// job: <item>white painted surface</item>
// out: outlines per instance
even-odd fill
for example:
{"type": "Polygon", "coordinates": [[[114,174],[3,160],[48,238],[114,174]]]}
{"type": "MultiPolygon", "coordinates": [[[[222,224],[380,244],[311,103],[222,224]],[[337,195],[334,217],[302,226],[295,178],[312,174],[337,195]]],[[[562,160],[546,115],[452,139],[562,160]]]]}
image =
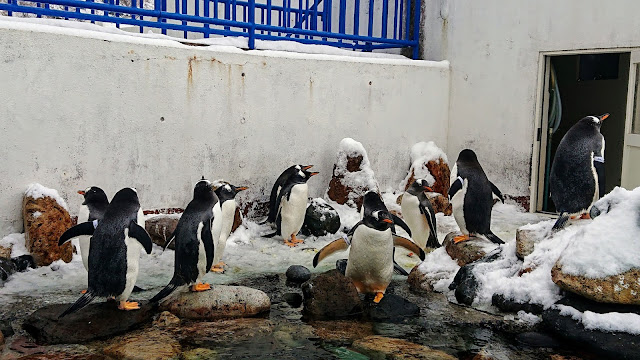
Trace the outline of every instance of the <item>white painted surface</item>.
{"type": "Polygon", "coordinates": [[[149,39],[63,28],[13,22],[0,22],[0,80],[2,95],[0,106],[0,139],[5,154],[0,159],[0,232],[4,234],[21,229],[21,197],[27,184],[38,181],[59,191],[73,209],[77,209],[81,201],[74,189],[95,185],[102,187],[110,198],[123,186],[136,186],[143,209],[185,207],[192,195],[192,186],[203,175],[209,178],[223,178],[251,187],[240,201],[258,198],[265,200],[275,178],[291,164],[312,163],[321,174],[310,182],[310,196],[323,194],[329,182],[337,145],[343,137],[351,137],[363,143],[368,152],[377,180],[383,188],[394,187],[406,175],[411,147],[415,142],[433,140],[442,147],[446,147],[446,121],[448,117],[449,75],[448,63],[386,59],[372,59],[265,51],[246,51],[225,47],[191,47],[167,40],[149,39]]]}
{"type": "Polygon", "coordinates": [[[640,11],[640,2],[633,0],[621,0],[606,2],[596,0],[478,1],[452,0],[424,1],[423,32],[423,58],[433,60],[448,59],[451,64],[451,89],[447,154],[453,158],[465,147],[474,149],[487,175],[506,195],[530,195],[529,190],[536,118],[540,53],[550,51],[628,47],[640,47],[640,17],[636,16],[640,11]]]}

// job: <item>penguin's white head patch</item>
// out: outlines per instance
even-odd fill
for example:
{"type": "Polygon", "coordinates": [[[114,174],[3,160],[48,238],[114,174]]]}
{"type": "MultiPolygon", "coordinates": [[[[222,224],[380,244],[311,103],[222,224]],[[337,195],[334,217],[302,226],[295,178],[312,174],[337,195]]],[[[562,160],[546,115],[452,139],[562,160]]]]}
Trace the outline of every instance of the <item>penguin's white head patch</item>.
{"type": "Polygon", "coordinates": [[[302,178],[306,178],[306,176],[304,172],[302,171],[297,172],[299,173],[299,174],[302,178]]]}
{"type": "Polygon", "coordinates": [[[219,188],[228,184],[228,182],[222,179],[218,179],[212,182],[214,190],[216,190],[219,188]]]}
{"type": "Polygon", "coordinates": [[[380,210],[375,210],[377,211],[372,212],[372,216],[376,218],[378,220],[380,220],[380,210]]]}
{"type": "Polygon", "coordinates": [[[84,192],[87,193],[91,190],[91,187],[89,187],[85,189],[84,192]]]}
{"type": "Polygon", "coordinates": [[[590,116],[590,119],[594,122],[592,123],[599,124],[601,123],[601,121],[598,117],[594,116],[590,116]]]}

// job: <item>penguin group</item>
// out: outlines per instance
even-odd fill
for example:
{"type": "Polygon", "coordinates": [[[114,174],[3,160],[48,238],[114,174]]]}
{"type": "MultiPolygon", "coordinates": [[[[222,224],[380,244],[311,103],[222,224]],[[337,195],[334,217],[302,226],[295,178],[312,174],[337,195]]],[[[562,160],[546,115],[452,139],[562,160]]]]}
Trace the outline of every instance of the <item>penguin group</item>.
{"type": "MultiPolygon", "coordinates": [[[[139,269],[138,264],[141,248],[150,255],[152,247],[151,238],[144,228],[144,218],[135,188],[125,188],[117,192],[110,203],[103,189],[93,186],[78,192],[84,196],[76,225],[65,232],[59,239],[60,245],[78,236],[83,265],[88,273],[88,287],[81,297],[60,316],[65,316],[86,306],[97,296],[116,300],[120,310],[136,310],[140,305],[128,300],[134,288],[139,269]]],[[[426,179],[415,179],[403,194],[400,202],[403,219],[390,212],[377,192],[371,191],[364,194],[360,221],[351,228],[344,237],[331,242],[317,252],[313,260],[313,266],[335,252],[349,250],[345,273],[353,282],[359,293],[372,296],[375,303],[380,302],[391,280],[394,270],[407,274],[394,260],[395,247],[403,247],[424,260],[426,251],[442,246],[437,231],[435,212],[427,195],[432,189],[426,179]],[[409,237],[398,234],[396,226],[404,230],[409,237]]],[[[193,195],[165,246],[175,241],[174,273],[169,283],[149,301],[156,304],[183,286],[197,292],[211,289],[211,285],[202,281],[208,271],[222,272],[225,264],[221,260],[236,214],[236,194],[248,188],[220,180],[210,182],[203,177],[194,187],[193,195]]],[[[556,152],[550,174],[551,196],[560,215],[552,230],[558,231],[574,216],[588,217],[589,208],[604,192],[604,138],[600,132],[601,123],[610,115],[584,117],[566,133],[556,152]]],[[[489,180],[473,150],[465,149],[460,152],[451,172],[448,196],[454,218],[462,234],[453,238],[453,244],[482,236],[495,244],[505,243],[489,229],[494,198],[504,202],[504,198],[498,187],[489,180]]],[[[303,242],[297,235],[303,224],[309,196],[308,180],[319,173],[310,171],[312,165],[293,165],[280,174],[271,190],[267,217],[264,223],[271,224],[276,231],[264,237],[280,235],[287,246],[294,247],[303,242]]]]}

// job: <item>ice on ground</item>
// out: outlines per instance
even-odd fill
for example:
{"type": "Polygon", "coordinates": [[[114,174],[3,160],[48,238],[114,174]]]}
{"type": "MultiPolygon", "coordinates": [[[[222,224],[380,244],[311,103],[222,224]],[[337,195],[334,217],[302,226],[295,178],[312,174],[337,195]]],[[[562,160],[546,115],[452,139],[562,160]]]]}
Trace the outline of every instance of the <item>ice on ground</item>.
{"type": "Polygon", "coordinates": [[[400,190],[404,191],[413,171],[414,179],[425,179],[431,187],[435,182],[435,179],[424,164],[430,161],[438,161],[441,157],[445,163],[449,163],[447,157],[444,151],[437,146],[432,140],[428,142],[420,142],[413,145],[411,151],[411,166],[407,175],[401,182],[399,186],[400,190]]]}
{"type": "Polygon", "coordinates": [[[5,236],[0,242],[0,246],[7,248],[12,248],[11,257],[17,257],[22,255],[29,254],[26,247],[25,237],[25,233],[15,233],[5,236]]]}
{"type": "Polygon", "coordinates": [[[37,199],[44,197],[49,197],[53,199],[62,207],[66,210],[69,211],[66,201],[60,196],[57,190],[48,188],[38,183],[29,184],[25,192],[25,196],[31,197],[37,199]]]}
{"type": "Polygon", "coordinates": [[[517,312],[518,320],[520,322],[531,325],[535,325],[543,320],[538,316],[537,315],[521,310],[517,312]]]}
{"type": "Polygon", "coordinates": [[[640,315],[633,313],[623,313],[613,312],[601,314],[589,311],[582,312],[570,306],[562,305],[557,305],[561,315],[566,316],[570,316],[575,320],[581,322],[585,329],[590,330],[600,330],[606,332],[624,332],[636,335],[640,335],[640,315]]]}
{"type": "Polygon", "coordinates": [[[634,268],[640,268],[640,239],[637,235],[640,231],[640,187],[631,191],[616,187],[613,191],[598,201],[597,207],[606,207],[607,212],[597,217],[577,233],[566,231],[561,232],[558,236],[566,240],[567,246],[558,261],[563,273],[591,278],[602,278],[623,273],[634,268]]]}

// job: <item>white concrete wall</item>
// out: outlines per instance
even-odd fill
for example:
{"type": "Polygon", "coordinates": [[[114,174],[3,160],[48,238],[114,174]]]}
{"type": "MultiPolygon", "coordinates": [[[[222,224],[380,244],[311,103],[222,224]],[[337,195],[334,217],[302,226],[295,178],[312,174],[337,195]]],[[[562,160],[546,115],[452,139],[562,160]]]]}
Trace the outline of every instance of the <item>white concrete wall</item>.
{"type": "Polygon", "coordinates": [[[448,64],[421,61],[355,58],[184,46],[176,42],[0,21],[0,141],[3,151],[0,161],[0,234],[21,228],[21,197],[28,183],[37,182],[60,191],[75,215],[82,198],[74,192],[90,185],[102,186],[110,196],[124,186],[137,186],[144,209],[184,207],[190,199],[194,183],[203,175],[211,179],[224,178],[236,184],[252,186],[252,190],[241,198],[246,199],[267,194],[274,180],[284,168],[294,163],[312,163],[321,174],[310,181],[311,195],[320,196],[328,185],[338,143],[343,137],[352,137],[365,145],[380,186],[396,188],[408,169],[410,149],[415,142],[433,140],[442,147],[446,147],[449,83],[448,64]]]}
{"type": "Polygon", "coordinates": [[[448,155],[454,160],[461,149],[468,147],[475,149],[489,177],[508,195],[529,195],[535,119],[540,52],[550,51],[626,47],[640,47],[640,2],[635,0],[602,1],[598,0],[475,1],[461,0],[425,0],[423,19],[423,58],[431,60],[448,59],[451,64],[450,128],[448,136],[448,155]]]}

